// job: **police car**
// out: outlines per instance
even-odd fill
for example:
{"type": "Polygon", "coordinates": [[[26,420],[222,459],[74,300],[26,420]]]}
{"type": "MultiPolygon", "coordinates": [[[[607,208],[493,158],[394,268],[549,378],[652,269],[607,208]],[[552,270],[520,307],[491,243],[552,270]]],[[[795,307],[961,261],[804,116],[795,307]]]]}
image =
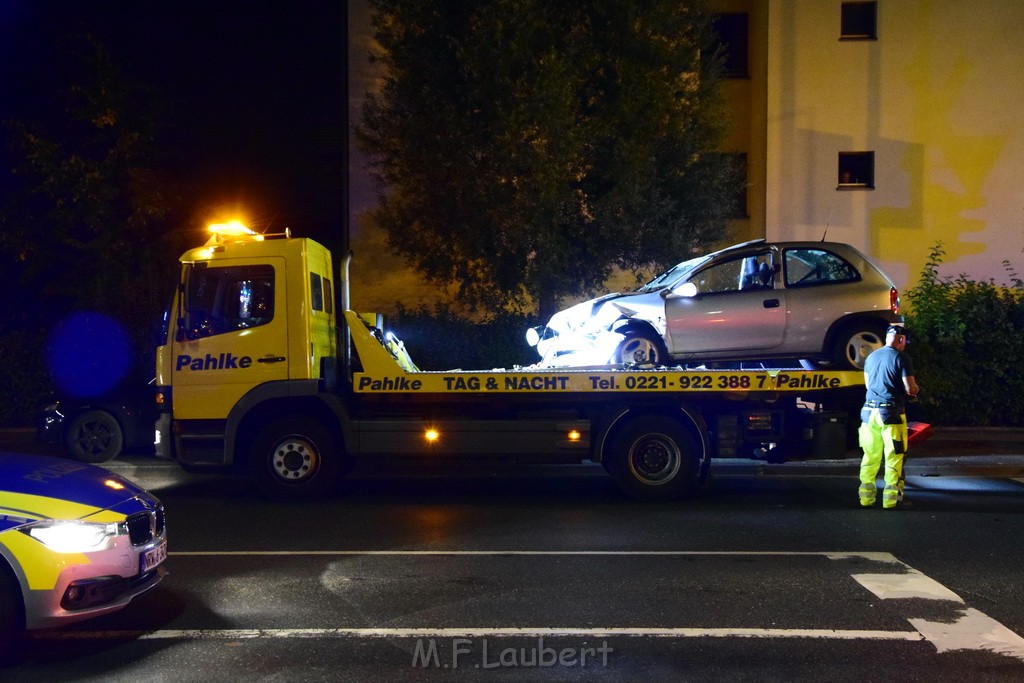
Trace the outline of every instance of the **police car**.
{"type": "Polygon", "coordinates": [[[77,461],[44,456],[0,453],[0,652],[23,629],[53,628],[119,610],[135,597],[155,586],[167,572],[163,566],[167,553],[164,507],[153,495],[108,470],[77,461]]]}

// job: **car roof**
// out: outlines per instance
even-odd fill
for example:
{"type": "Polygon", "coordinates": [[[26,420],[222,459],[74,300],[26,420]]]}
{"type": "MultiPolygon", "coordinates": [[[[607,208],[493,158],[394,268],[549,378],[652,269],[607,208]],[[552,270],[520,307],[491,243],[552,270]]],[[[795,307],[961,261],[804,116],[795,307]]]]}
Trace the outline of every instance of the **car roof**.
{"type": "Polygon", "coordinates": [[[765,247],[781,249],[798,248],[824,248],[839,251],[845,251],[860,254],[859,250],[849,244],[838,242],[816,241],[788,241],[768,242],[764,237],[730,246],[707,255],[715,257],[748,251],[759,251],[765,247]]]}

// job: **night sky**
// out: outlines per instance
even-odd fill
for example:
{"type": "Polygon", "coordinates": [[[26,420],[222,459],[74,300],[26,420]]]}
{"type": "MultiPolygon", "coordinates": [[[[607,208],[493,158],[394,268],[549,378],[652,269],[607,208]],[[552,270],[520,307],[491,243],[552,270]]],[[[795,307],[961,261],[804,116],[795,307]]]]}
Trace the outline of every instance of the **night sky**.
{"type": "Polygon", "coordinates": [[[167,131],[159,143],[175,175],[191,189],[186,201],[192,219],[236,205],[248,212],[256,228],[275,232],[287,227],[328,241],[340,234],[345,193],[342,169],[346,106],[345,1],[290,0],[278,2],[239,2],[232,0],[0,0],[0,118],[31,117],[46,99],[65,85],[70,59],[65,36],[90,33],[102,41],[126,76],[154,88],[165,104],[167,131]]]}

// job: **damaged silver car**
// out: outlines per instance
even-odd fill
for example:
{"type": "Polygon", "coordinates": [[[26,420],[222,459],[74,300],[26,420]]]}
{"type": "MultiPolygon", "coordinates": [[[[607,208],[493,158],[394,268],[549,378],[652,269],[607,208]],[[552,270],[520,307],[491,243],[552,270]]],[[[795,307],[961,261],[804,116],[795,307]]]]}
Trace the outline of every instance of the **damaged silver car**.
{"type": "Polygon", "coordinates": [[[806,366],[861,370],[868,354],[883,344],[886,326],[903,320],[899,312],[899,294],[892,280],[855,248],[847,244],[824,242],[767,242],[761,238],[679,263],[633,292],[611,293],[556,313],[545,326],[529,329],[526,340],[539,351],[541,367],[576,367],[607,364],[694,365],[710,361],[799,361],[806,366]]]}

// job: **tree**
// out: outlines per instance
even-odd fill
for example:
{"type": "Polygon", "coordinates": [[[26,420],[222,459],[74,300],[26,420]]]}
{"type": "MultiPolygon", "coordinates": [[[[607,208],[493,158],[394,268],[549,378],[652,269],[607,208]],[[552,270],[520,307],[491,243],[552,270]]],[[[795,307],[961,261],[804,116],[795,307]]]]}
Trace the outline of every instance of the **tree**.
{"type": "Polygon", "coordinates": [[[601,287],[616,266],[625,269],[662,268],[723,237],[738,178],[724,155],[714,153],[724,135],[725,118],[719,92],[721,62],[709,16],[698,3],[673,0],[586,0],[569,4],[544,0],[495,0],[483,3],[436,0],[372,0],[375,35],[385,73],[378,90],[368,95],[357,132],[360,145],[371,155],[381,197],[372,217],[387,233],[389,245],[433,281],[457,284],[461,302],[493,309],[524,310],[538,304],[542,317],[551,312],[558,297],[583,295],[601,287]]]}
{"type": "Polygon", "coordinates": [[[123,76],[100,41],[80,36],[72,42],[72,68],[53,101],[35,100],[35,114],[4,121],[9,137],[13,170],[4,184],[0,229],[0,260],[3,264],[0,291],[8,325],[28,327],[52,323],[57,316],[78,309],[100,310],[135,323],[141,314],[155,318],[166,288],[164,278],[152,268],[138,268],[166,231],[163,220],[173,203],[168,184],[155,170],[157,153],[154,145],[159,119],[153,109],[154,95],[123,76]]]}
{"type": "MultiPolygon", "coordinates": [[[[167,256],[182,249],[168,243],[167,216],[175,202],[171,184],[158,169],[155,143],[160,120],[153,93],[122,75],[101,40],[77,34],[62,34],[51,61],[21,76],[33,86],[33,96],[7,108],[12,116],[2,122],[8,145],[0,178],[0,311],[0,350],[7,361],[0,373],[2,384],[13,389],[0,397],[0,424],[24,424],[56,380],[48,341],[70,313],[96,311],[117,321],[118,329],[131,344],[127,357],[119,358],[119,373],[131,371],[134,379],[148,379],[153,373],[153,347],[175,262],[167,256]]],[[[95,360],[87,353],[98,340],[94,327],[81,329],[81,343],[73,349],[83,363],[95,360]]]]}

